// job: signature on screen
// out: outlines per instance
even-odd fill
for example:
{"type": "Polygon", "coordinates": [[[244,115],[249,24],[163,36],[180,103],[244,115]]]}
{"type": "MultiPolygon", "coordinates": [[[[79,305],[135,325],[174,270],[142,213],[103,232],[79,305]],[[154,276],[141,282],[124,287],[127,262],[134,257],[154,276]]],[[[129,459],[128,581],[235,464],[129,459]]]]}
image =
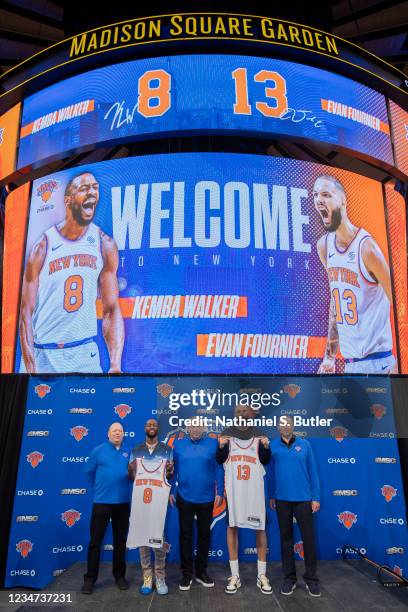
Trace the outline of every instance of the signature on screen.
{"type": "MultiPolygon", "coordinates": [[[[137,110],[137,103],[131,108],[125,107],[125,101],[123,100],[114,103],[104,115],[104,120],[111,120],[110,126],[110,130],[118,129],[124,125],[128,125],[133,123],[134,117],[137,110]]],[[[314,115],[313,111],[301,109],[288,108],[279,118],[281,120],[288,120],[294,123],[311,122],[315,128],[323,128],[324,122],[320,120],[314,115]]]]}
{"type": "Polygon", "coordinates": [[[121,102],[117,101],[111,106],[104,116],[104,120],[108,120],[111,114],[111,122],[110,129],[111,131],[118,128],[122,127],[123,125],[132,124],[133,122],[135,113],[137,109],[137,103],[133,106],[132,110],[125,106],[125,102],[123,99],[121,102]]]}

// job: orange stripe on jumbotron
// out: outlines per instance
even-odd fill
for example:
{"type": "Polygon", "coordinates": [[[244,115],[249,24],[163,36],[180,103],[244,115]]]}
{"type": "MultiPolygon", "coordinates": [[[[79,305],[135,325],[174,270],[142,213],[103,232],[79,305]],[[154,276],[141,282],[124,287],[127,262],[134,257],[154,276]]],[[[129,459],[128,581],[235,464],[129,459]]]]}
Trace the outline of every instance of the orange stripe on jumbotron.
{"type": "MultiPolygon", "coordinates": [[[[135,298],[119,298],[119,303],[123,318],[132,318],[132,314],[134,309],[135,298]]],[[[240,296],[237,309],[237,317],[244,318],[248,317],[248,300],[247,296],[240,296]]],[[[96,306],[97,318],[102,320],[103,312],[102,303],[99,298],[96,302],[96,306]]],[[[180,296],[180,318],[183,318],[182,315],[185,305],[185,296],[180,296]]],[[[187,317],[190,318],[195,318],[193,317],[187,317]]]]}
{"type": "MultiPolygon", "coordinates": [[[[325,336],[322,337],[318,336],[310,336],[308,339],[307,354],[307,358],[323,358],[327,343],[327,337],[325,336]]],[[[209,337],[209,334],[197,334],[196,339],[197,356],[204,356],[206,355],[209,337]]],[[[341,354],[339,352],[336,356],[337,358],[341,358],[341,354]]],[[[248,351],[249,357],[252,352],[248,351]]]]}
{"type": "MultiPolygon", "coordinates": [[[[35,121],[34,121],[21,127],[20,132],[20,138],[23,138],[32,134],[32,132],[35,121]]],[[[88,103],[88,108],[86,112],[87,113],[83,113],[79,116],[83,116],[88,113],[94,111],[95,107],[95,102],[92,98],[88,103]]],[[[58,113],[60,109],[58,109],[58,113]]]]}

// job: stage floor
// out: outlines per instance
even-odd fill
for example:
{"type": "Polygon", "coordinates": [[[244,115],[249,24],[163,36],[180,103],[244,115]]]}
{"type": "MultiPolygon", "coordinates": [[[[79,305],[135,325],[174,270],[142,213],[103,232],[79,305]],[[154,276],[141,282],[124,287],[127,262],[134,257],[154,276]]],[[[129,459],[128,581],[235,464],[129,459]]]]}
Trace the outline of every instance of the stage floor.
{"type": "MultiPolygon", "coordinates": [[[[241,588],[236,595],[225,595],[224,589],[229,571],[225,564],[210,564],[209,573],[216,583],[214,588],[206,588],[194,582],[189,592],[183,592],[178,589],[179,568],[171,563],[167,567],[167,582],[170,590],[168,596],[158,596],[155,592],[149,596],[140,595],[138,590],[141,582],[141,570],[132,563],[128,568],[127,578],[131,581],[129,591],[119,591],[113,581],[110,564],[102,563],[99,578],[92,595],[84,595],[80,593],[85,565],[78,562],[53,581],[43,592],[75,592],[76,602],[69,606],[37,607],[16,605],[0,606],[1,609],[28,611],[55,609],[74,612],[166,612],[170,609],[180,612],[226,612],[230,611],[249,612],[264,612],[265,608],[293,612],[314,610],[324,612],[371,612],[408,610],[408,588],[384,588],[375,580],[375,572],[359,562],[321,561],[319,567],[322,595],[319,599],[311,597],[307,594],[302,578],[298,579],[298,586],[292,596],[282,596],[279,591],[281,580],[281,569],[278,563],[268,563],[268,574],[274,590],[273,595],[263,595],[256,586],[256,564],[240,564],[241,588]]],[[[298,577],[303,574],[303,564],[298,562],[298,577]]],[[[24,589],[12,589],[6,593],[28,591],[24,589]]]]}

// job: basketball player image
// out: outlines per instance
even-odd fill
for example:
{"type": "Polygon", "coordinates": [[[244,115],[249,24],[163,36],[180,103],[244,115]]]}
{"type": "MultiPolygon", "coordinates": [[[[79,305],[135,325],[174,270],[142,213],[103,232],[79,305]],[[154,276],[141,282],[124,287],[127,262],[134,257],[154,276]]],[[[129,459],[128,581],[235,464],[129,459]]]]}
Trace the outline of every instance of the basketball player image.
{"type": "Polygon", "coordinates": [[[352,224],[347,214],[347,197],[345,189],[335,176],[322,175],[316,179],[313,189],[314,205],[327,232],[317,243],[317,249],[321,262],[327,271],[331,295],[327,343],[323,360],[317,373],[335,373],[335,358],[339,348],[346,362],[345,373],[378,373],[387,374],[392,370],[395,360],[392,353],[392,335],[390,321],[390,305],[392,301],[390,270],[384,256],[376,242],[367,231],[352,224]]]}
{"type": "Polygon", "coordinates": [[[99,198],[99,185],[93,174],[86,172],[72,178],[66,186],[64,197],[66,215],[64,220],[48,229],[32,247],[26,266],[23,282],[19,325],[23,360],[22,369],[29,373],[75,372],[94,373],[102,372],[96,340],[97,330],[96,298],[99,294],[102,304],[102,328],[110,359],[109,373],[121,373],[121,359],[124,341],[124,325],[118,299],[118,284],[116,275],[118,267],[118,251],[115,241],[101,230],[93,221],[99,198]]]}
{"type": "MultiPolygon", "coordinates": [[[[227,428],[220,437],[216,455],[216,461],[224,466],[225,474],[225,487],[227,502],[227,543],[231,573],[225,590],[226,594],[235,594],[241,586],[239,572],[238,549],[238,528],[249,528],[256,531],[256,545],[258,558],[257,565],[257,586],[263,594],[272,595],[272,588],[266,574],[267,539],[265,530],[266,510],[264,481],[265,471],[264,466],[270,462],[271,456],[268,439],[259,428],[239,424],[239,425],[227,428]]],[[[244,421],[253,417],[253,411],[249,406],[239,405],[235,407],[234,416],[239,417],[244,421]]]]}

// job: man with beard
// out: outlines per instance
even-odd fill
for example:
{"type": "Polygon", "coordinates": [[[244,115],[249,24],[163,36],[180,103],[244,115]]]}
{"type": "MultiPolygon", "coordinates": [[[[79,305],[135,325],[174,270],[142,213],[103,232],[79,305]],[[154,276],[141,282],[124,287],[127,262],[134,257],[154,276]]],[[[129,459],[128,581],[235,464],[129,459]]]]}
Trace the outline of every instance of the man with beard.
{"type": "Polygon", "coordinates": [[[392,299],[390,272],[389,267],[378,245],[367,231],[352,224],[347,214],[347,199],[344,187],[333,175],[320,175],[314,184],[313,193],[315,207],[327,232],[317,243],[317,249],[321,262],[327,271],[331,295],[327,343],[323,360],[317,373],[335,373],[335,357],[339,348],[346,363],[345,373],[378,373],[387,374],[392,370],[395,361],[392,351],[392,335],[390,321],[390,306],[392,299]]]}
{"type": "Polygon", "coordinates": [[[96,373],[101,372],[98,348],[95,339],[97,332],[96,298],[99,292],[102,304],[102,330],[109,354],[110,364],[109,373],[121,372],[121,361],[124,339],[124,326],[118,299],[118,285],[116,276],[118,265],[118,249],[113,239],[102,232],[93,220],[99,199],[99,185],[92,173],[86,172],[72,178],[66,186],[64,197],[66,216],[62,222],[48,229],[34,245],[27,261],[23,282],[19,326],[23,361],[21,370],[31,373],[73,372],[96,373]]]}
{"type": "Polygon", "coordinates": [[[234,417],[238,421],[236,425],[226,428],[219,438],[219,445],[216,452],[216,462],[224,465],[225,475],[225,486],[227,502],[227,542],[231,574],[224,592],[230,594],[235,594],[241,586],[239,574],[238,547],[238,528],[248,528],[256,530],[257,566],[257,586],[264,595],[272,594],[272,588],[266,575],[267,538],[265,529],[266,511],[264,481],[265,471],[264,466],[270,462],[271,456],[268,439],[259,428],[245,424],[247,420],[254,418],[254,412],[251,407],[238,404],[234,411],[234,417]]]}
{"type": "Polygon", "coordinates": [[[129,478],[134,481],[127,546],[130,550],[138,547],[143,574],[143,584],[140,588],[140,593],[147,596],[153,592],[153,573],[151,559],[151,550],[154,549],[155,560],[154,569],[156,591],[158,595],[165,595],[169,592],[165,580],[165,559],[168,546],[164,540],[164,529],[167,511],[170,488],[168,480],[173,474],[173,467],[172,448],[158,440],[159,424],[154,418],[147,420],[145,427],[146,440],[132,450],[128,470],[129,478]]]}

